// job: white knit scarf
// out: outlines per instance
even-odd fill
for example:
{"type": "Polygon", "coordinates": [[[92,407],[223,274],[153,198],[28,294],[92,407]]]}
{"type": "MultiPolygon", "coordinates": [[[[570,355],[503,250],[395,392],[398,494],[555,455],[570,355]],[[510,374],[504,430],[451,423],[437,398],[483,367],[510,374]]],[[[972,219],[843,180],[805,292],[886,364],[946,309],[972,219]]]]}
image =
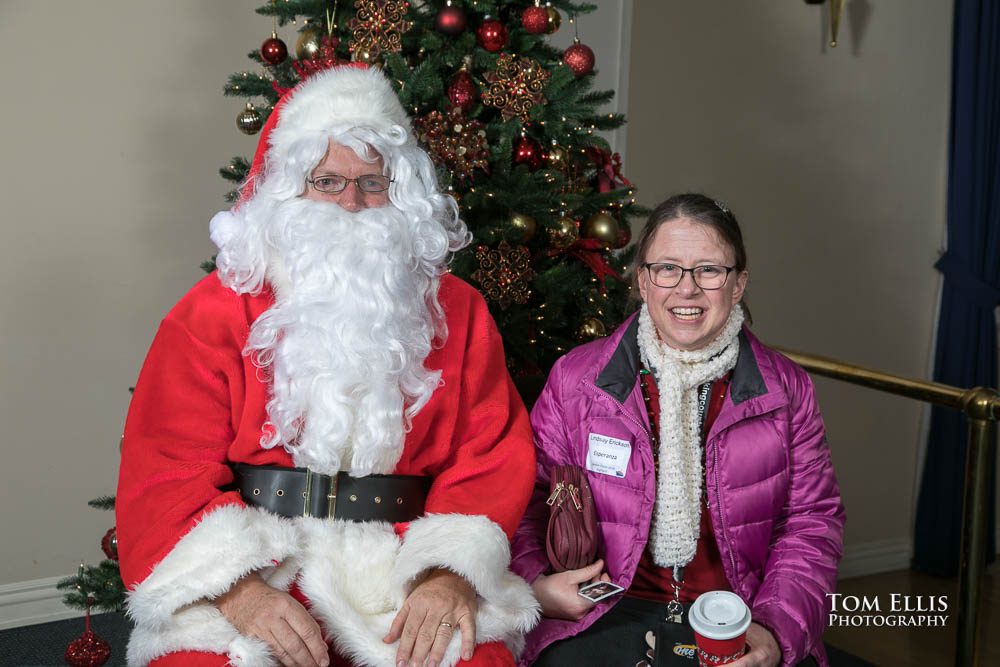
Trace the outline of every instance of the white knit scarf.
{"type": "Polygon", "coordinates": [[[653,373],[658,385],[660,410],[659,425],[659,477],[657,481],[657,494],[649,544],[655,563],[662,567],[684,566],[694,558],[700,530],[700,517],[703,474],[698,399],[698,386],[722,376],[735,366],[739,350],[738,335],[744,320],[743,307],[734,307],[723,329],[715,340],[701,350],[683,351],[666,346],[660,339],[644,303],[639,316],[638,341],[642,360],[653,373]]]}

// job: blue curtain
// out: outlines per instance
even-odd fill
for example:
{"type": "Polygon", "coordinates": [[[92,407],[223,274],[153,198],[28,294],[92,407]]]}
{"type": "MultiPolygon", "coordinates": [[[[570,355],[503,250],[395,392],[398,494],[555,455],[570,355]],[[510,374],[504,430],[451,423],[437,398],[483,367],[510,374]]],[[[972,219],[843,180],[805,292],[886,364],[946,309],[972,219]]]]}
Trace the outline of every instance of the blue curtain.
{"type": "MultiPolygon", "coordinates": [[[[994,0],[956,0],[954,17],[953,70],[947,218],[947,251],[935,265],[944,277],[936,350],[934,379],[957,387],[997,386],[997,336],[994,310],[1000,303],[1000,4],[994,0]]],[[[968,432],[967,419],[957,411],[935,407],[932,412],[928,445],[918,502],[914,544],[914,568],[934,574],[952,576],[958,569],[962,503],[968,432]]],[[[991,480],[987,559],[992,562],[995,552],[995,507],[996,479],[991,480]]]]}

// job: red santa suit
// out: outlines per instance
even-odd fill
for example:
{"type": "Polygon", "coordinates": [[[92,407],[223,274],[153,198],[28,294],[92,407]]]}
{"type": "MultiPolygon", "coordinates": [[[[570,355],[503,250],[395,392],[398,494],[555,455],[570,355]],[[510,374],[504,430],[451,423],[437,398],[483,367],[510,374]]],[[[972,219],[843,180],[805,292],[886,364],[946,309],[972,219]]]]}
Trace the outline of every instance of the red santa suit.
{"type": "MultiPolygon", "coordinates": [[[[195,650],[228,654],[236,664],[269,664],[262,643],[239,635],[209,601],[250,571],[260,571],[273,586],[286,589],[294,580],[312,604],[312,612],[342,653],[363,664],[392,664],[396,648],[381,641],[406,595],[410,581],[429,567],[444,566],[468,578],[480,595],[476,634],[480,643],[504,641],[517,651],[519,634],[534,623],[537,608],[524,582],[508,571],[509,541],[528,502],[534,476],[534,457],[527,414],[507,374],[499,335],[480,294],[457,278],[444,275],[438,295],[449,325],[447,341],[424,361],[428,369],[441,369],[443,384],[414,419],[394,473],[432,476],[424,517],[407,524],[355,523],[329,519],[288,519],[245,505],[237,492],[221,490],[234,481],[230,464],[294,466],[284,448],[262,449],[259,444],[268,392],[256,366],[242,352],[252,322],[274,302],[269,289],[258,296],[239,295],[222,285],[214,273],[195,286],[164,319],[139,377],[126,424],[117,500],[117,523],[121,572],[129,592],[129,612],[137,625],[129,650],[129,663],[143,664],[168,652],[195,650]]],[[[448,654],[457,654],[458,632],[448,654]]]]}
{"type": "MultiPolygon", "coordinates": [[[[198,283],[163,320],[137,382],[126,423],[116,505],[121,572],[128,592],[128,612],[136,625],[128,649],[129,664],[142,665],[168,657],[178,664],[204,664],[205,654],[216,654],[214,664],[276,665],[265,643],[239,634],[211,602],[249,572],[258,572],[276,589],[297,588],[338,654],[360,665],[393,665],[397,647],[382,641],[417,577],[430,568],[445,567],[468,579],[478,594],[476,663],[483,665],[512,664],[509,651],[519,652],[523,635],[537,620],[538,610],[527,583],[509,571],[509,541],[526,507],[536,475],[529,417],[507,373],[500,337],[481,295],[451,274],[441,277],[438,298],[445,315],[448,337],[424,359],[424,368],[441,371],[441,383],[413,419],[394,466],[374,472],[430,476],[424,515],[406,524],[280,516],[246,504],[233,489],[233,464],[294,467],[293,458],[284,447],[262,448],[261,435],[268,416],[269,381],[245,349],[252,324],[276,302],[270,283],[256,296],[228,288],[215,272],[198,283]]],[[[460,632],[454,632],[442,665],[453,665],[459,660],[460,632]]]]}

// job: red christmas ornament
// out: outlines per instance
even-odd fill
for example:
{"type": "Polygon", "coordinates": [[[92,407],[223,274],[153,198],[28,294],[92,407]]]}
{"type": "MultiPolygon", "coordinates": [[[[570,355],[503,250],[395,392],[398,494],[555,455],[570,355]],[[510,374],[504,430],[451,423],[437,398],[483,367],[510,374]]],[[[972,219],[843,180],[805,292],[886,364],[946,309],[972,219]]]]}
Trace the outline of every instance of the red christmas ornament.
{"type": "Polygon", "coordinates": [[[261,57],[264,62],[270,65],[275,66],[280,64],[287,58],[288,52],[286,44],[281,39],[277,37],[276,33],[272,32],[272,36],[263,42],[260,49],[261,57]]]}
{"type": "Polygon", "coordinates": [[[562,60],[574,73],[577,78],[592,73],[595,65],[595,56],[593,50],[576,40],[564,53],[562,60]]]}
{"type": "Polygon", "coordinates": [[[539,6],[525,8],[521,16],[522,25],[527,32],[531,34],[545,34],[548,30],[548,24],[549,18],[547,10],[543,7],[539,6]]]}
{"type": "Polygon", "coordinates": [[[498,52],[505,46],[508,36],[508,31],[505,25],[501,21],[491,18],[487,18],[479,27],[476,32],[477,40],[481,47],[491,52],[498,52]]]}
{"type": "Polygon", "coordinates": [[[339,38],[335,35],[325,35],[319,40],[315,54],[311,57],[293,61],[292,66],[303,80],[317,73],[335,66],[339,61],[336,54],[336,49],[339,44],[339,38]]]}
{"type": "Polygon", "coordinates": [[[435,22],[436,28],[441,32],[450,36],[456,36],[462,33],[466,28],[467,23],[465,13],[459,8],[451,6],[450,3],[437,15],[435,22]]]}
{"type": "Polygon", "coordinates": [[[65,662],[73,667],[98,667],[104,664],[110,656],[111,650],[109,644],[90,629],[90,608],[88,603],[85,619],[85,632],[78,638],[74,640],[68,645],[64,655],[65,662]]]}
{"type": "Polygon", "coordinates": [[[527,136],[522,136],[515,146],[513,158],[514,163],[527,165],[529,169],[533,171],[538,169],[542,164],[544,157],[542,148],[539,143],[527,136]]]}
{"type": "Polygon", "coordinates": [[[460,109],[465,112],[469,112],[474,105],[478,96],[477,88],[468,70],[463,67],[453,78],[448,89],[448,96],[452,106],[460,109]]]}
{"type": "Polygon", "coordinates": [[[632,236],[631,228],[628,223],[624,223],[619,226],[615,247],[619,249],[626,247],[631,242],[632,236]]]}
{"type": "Polygon", "coordinates": [[[116,528],[113,527],[105,533],[101,541],[101,546],[102,550],[108,559],[116,561],[118,560],[118,545],[117,541],[116,528]]]}

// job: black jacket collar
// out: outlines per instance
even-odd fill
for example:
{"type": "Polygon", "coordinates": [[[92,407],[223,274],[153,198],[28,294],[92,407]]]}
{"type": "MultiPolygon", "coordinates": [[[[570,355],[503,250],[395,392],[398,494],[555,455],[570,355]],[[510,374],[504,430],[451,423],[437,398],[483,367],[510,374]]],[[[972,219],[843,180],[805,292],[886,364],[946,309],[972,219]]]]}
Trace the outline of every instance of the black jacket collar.
{"type": "MultiPolygon", "coordinates": [[[[639,371],[642,365],[637,338],[639,319],[637,315],[629,321],[626,329],[608,362],[597,376],[595,383],[597,387],[607,393],[619,403],[623,404],[636,385],[639,371]]],[[[767,389],[748,338],[742,329],[739,334],[739,352],[730,383],[730,394],[733,404],[737,405],[747,400],[767,393],[767,389]]]]}

